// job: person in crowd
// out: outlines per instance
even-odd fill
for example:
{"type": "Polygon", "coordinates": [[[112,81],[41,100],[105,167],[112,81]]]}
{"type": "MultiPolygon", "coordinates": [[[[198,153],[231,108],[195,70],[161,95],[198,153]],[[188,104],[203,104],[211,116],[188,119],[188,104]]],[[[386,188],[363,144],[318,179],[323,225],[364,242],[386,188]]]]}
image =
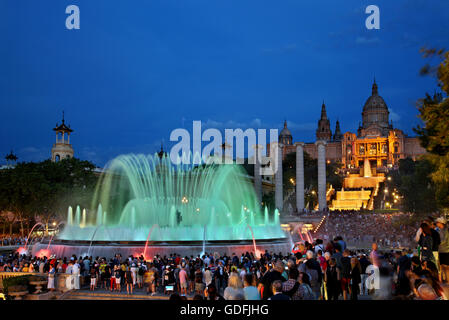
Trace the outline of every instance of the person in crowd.
{"type": "Polygon", "coordinates": [[[210,284],[206,289],[206,292],[205,297],[207,300],[216,301],[223,301],[225,300],[218,292],[214,284],[210,284]]]}
{"type": "Polygon", "coordinates": [[[378,268],[379,268],[380,265],[379,260],[378,244],[375,242],[373,242],[372,245],[372,249],[370,253],[370,258],[371,264],[378,268]]]}
{"type": "Polygon", "coordinates": [[[360,288],[359,286],[361,282],[361,272],[362,272],[360,263],[357,257],[352,257],[350,261],[351,265],[350,274],[350,282],[351,300],[358,300],[358,296],[360,288]]]}
{"type": "Polygon", "coordinates": [[[299,299],[302,300],[315,300],[315,296],[310,285],[310,282],[309,277],[307,273],[301,272],[298,279],[299,281],[299,299]]]}
{"type": "MultiPolygon", "coordinates": [[[[213,275],[211,271],[209,266],[206,266],[204,272],[204,282],[206,287],[210,285],[211,284],[213,279],[213,275]]],[[[210,262],[210,259],[209,260],[210,262]]]]}
{"type": "Polygon", "coordinates": [[[48,273],[48,283],[47,287],[52,293],[55,289],[55,278],[56,270],[54,266],[52,264],[48,273]]]}
{"type": "Polygon", "coordinates": [[[343,300],[348,300],[349,287],[351,279],[351,258],[349,257],[350,253],[351,252],[347,249],[343,251],[343,256],[341,259],[341,287],[343,295],[343,300]]]}
{"type": "Polygon", "coordinates": [[[224,295],[223,296],[225,300],[243,300],[244,298],[244,294],[243,285],[239,275],[235,273],[233,273],[229,276],[228,285],[224,291],[224,295]]]}
{"type": "Polygon", "coordinates": [[[298,281],[299,273],[298,269],[295,267],[290,269],[289,268],[288,279],[288,280],[282,283],[282,289],[283,293],[290,297],[290,299],[295,300],[300,300],[299,293],[299,287],[300,285],[298,281]]]}
{"type": "Polygon", "coordinates": [[[94,291],[96,287],[97,275],[97,271],[95,267],[96,266],[92,266],[90,270],[90,290],[93,291],[94,291]]]}
{"type": "Polygon", "coordinates": [[[138,264],[137,277],[136,275],[137,281],[137,285],[140,290],[143,286],[143,277],[146,271],[145,265],[144,264],[139,262],[138,264]]]}
{"type": "Polygon", "coordinates": [[[433,247],[434,241],[432,235],[432,230],[430,226],[426,223],[423,222],[420,227],[422,231],[418,242],[421,248],[421,255],[423,260],[435,261],[435,258],[433,252],[433,247]]]}
{"type": "Polygon", "coordinates": [[[200,295],[203,293],[205,286],[203,280],[203,273],[200,266],[199,265],[196,267],[195,274],[195,293],[200,295]]]}
{"type": "Polygon", "coordinates": [[[338,298],[340,294],[341,287],[340,282],[341,277],[340,274],[340,270],[337,266],[336,259],[332,257],[329,261],[328,269],[327,267],[325,274],[325,279],[327,295],[327,299],[330,300],[338,300],[338,298]]]}
{"type": "Polygon", "coordinates": [[[258,290],[256,286],[256,281],[255,277],[253,273],[246,273],[244,277],[244,281],[243,282],[244,286],[243,290],[244,292],[244,296],[245,300],[260,300],[260,295],[258,290]]]}
{"type": "Polygon", "coordinates": [[[66,274],[68,274],[68,276],[66,278],[66,287],[69,291],[70,290],[74,289],[74,284],[73,269],[73,265],[72,261],[70,262],[69,262],[68,266],[66,269],[66,274]]]}
{"type": "Polygon", "coordinates": [[[370,264],[369,260],[368,259],[364,253],[359,253],[359,255],[358,255],[361,268],[361,275],[360,292],[361,294],[366,295],[368,294],[368,290],[366,284],[366,282],[368,275],[366,272],[367,268],[370,264]]]}
{"type": "Polygon", "coordinates": [[[270,300],[291,300],[289,296],[283,293],[282,288],[282,282],[279,280],[275,280],[272,285],[272,296],[267,299],[270,300]]]}
{"type": "Polygon", "coordinates": [[[441,273],[440,274],[440,281],[444,283],[449,283],[449,232],[447,226],[447,220],[443,217],[439,217],[436,221],[436,225],[437,225],[440,238],[440,243],[438,248],[438,252],[440,268],[441,273]]]}
{"type": "Polygon", "coordinates": [[[184,267],[180,269],[179,275],[180,289],[181,295],[187,295],[188,281],[188,276],[186,271],[184,267]]]}
{"type": "Polygon", "coordinates": [[[120,267],[119,265],[115,265],[114,268],[114,273],[115,285],[115,289],[117,292],[121,292],[121,272],[120,267]]]}
{"type": "Polygon", "coordinates": [[[133,294],[133,279],[132,272],[130,267],[126,267],[125,276],[126,286],[127,290],[127,294],[133,294]]]}
{"type": "Polygon", "coordinates": [[[281,275],[284,271],[284,265],[282,261],[281,260],[277,260],[274,265],[274,268],[269,262],[268,267],[272,269],[270,269],[265,273],[260,282],[261,282],[262,286],[261,291],[261,295],[263,300],[266,300],[273,294],[272,287],[273,282],[277,280],[281,281],[281,283],[287,280],[281,275]]]}
{"type": "Polygon", "coordinates": [[[148,272],[148,278],[149,284],[147,293],[151,293],[152,296],[156,294],[156,286],[157,282],[158,272],[157,268],[151,262],[148,272]]]}
{"type": "Polygon", "coordinates": [[[135,287],[137,282],[137,273],[138,269],[137,264],[133,262],[131,265],[130,269],[133,281],[133,287],[135,287]]]}

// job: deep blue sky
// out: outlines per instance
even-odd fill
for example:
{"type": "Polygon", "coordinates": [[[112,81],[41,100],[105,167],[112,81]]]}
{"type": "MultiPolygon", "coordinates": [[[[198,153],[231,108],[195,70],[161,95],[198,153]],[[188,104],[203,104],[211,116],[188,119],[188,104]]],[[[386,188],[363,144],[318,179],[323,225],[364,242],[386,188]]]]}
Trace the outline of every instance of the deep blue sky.
{"type": "Polygon", "coordinates": [[[52,130],[64,109],[67,121],[75,131],[71,139],[77,157],[90,160],[101,166],[118,154],[132,152],[153,153],[159,149],[161,140],[167,144],[171,130],[181,127],[191,128],[193,119],[219,129],[238,127],[282,128],[283,120],[287,119],[295,141],[313,141],[323,99],[326,103],[333,131],[338,117],[343,131],[355,131],[361,118],[362,107],[369,96],[374,74],[380,91],[389,106],[395,126],[412,135],[412,126],[418,123],[415,101],[427,92],[434,92],[437,84],[433,78],[419,76],[419,69],[427,62],[418,51],[423,46],[449,49],[449,0],[306,1],[294,0],[151,0],[145,1],[81,0],[2,0],[0,4],[0,109],[0,163],[4,163],[3,157],[12,147],[22,161],[49,159],[54,136],[52,130]],[[377,4],[381,10],[380,30],[366,30],[365,25],[365,7],[370,4],[377,4]],[[65,29],[65,8],[71,4],[79,5],[81,13],[81,30],[65,29]]]}

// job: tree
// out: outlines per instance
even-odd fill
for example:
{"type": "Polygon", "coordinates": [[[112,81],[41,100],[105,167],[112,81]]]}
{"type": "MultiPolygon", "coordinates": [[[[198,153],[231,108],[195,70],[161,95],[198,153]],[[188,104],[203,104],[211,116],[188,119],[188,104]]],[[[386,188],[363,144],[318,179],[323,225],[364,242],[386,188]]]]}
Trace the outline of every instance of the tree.
{"type": "Polygon", "coordinates": [[[437,77],[438,85],[442,92],[437,92],[432,96],[426,93],[426,97],[420,101],[419,112],[419,116],[425,126],[417,126],[414,130],[418,135],[422,145],[429,153],[426,157],[429,162],[434,166],[434,170],[430,175],[435,186],[436,190],[436,200],[439,206],[449,208],[449,101],[448,97],[449,91],[449,51],[445,52],[443,50],[429,49],[423,49],[424,57],[439,57],[442,61],[437,67],[430,67],[428,64],[420,70],[422,75],[433,75],[437,77]]]}
{"type": "Polygon", "coordinates": [[[409,158],[399,160],[399,169],[392,174],[393,179],[390,183],[387,179],[386,187],[390,190],[387,201],[393,202],[392,192],[396,189],[402,197],[401,202],[401,206],[405,211],[420,214],[428,214],[437,210],[436,194],[435,185],[432,181],[431,175],[435,168],[433,164],[427,159],[422,159],[415,162],[409,158]]]}
{"type": "Polygon", "coordinates": [[[24,223],[39,220],[47,226],[51,219],[64,217],[67,207],[79,205],[85,207],[90,207],[91,202],[97,180],[94,171],[95,167],[92,163],[74,158],[53,162],[49,160],[38,162],[19,163],[16,167],[0,171],[0,211],[11,211],[20,223],[20,230],[24,236],[24,223]]]}

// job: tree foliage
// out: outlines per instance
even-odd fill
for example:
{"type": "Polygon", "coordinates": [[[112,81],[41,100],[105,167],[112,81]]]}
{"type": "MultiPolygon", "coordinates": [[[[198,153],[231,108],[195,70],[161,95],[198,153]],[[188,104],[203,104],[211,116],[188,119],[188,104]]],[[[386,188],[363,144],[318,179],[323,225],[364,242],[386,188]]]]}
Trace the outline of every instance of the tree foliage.
{"type": "Polygon", "coordinates": [[[68,206],[73,206],[78,205],[86,207],[90,207],[91,198],[97,181],[94,171],[95,167],[92,163],[74,158],[70,158],[55,162],[48,160],[41,162],[37,162],[19,163],[13,168],[0,171],[0,211],[8,211],[12,212],[21,220],[34,220],[39,219],[47,223],[50,218],[64,216],[68,206]]]}
{"type": "Polygon", "coordinates": [[[423,159],[415,161],[409,158],[399,160],[399,169],[392,173],[393,180],[385,185],[390,191],[387,201],[393,202],[392,192],[395,188],[403,198],[401,200],[401,206],[404,211],[422,214],[428,214],[437,211],[436,191],[435,186],[430,176],[435,169],[433,164],[427,159],[423,159]]]}
{"type": "Polygon", "coordinates": [[[433,165],[434,170],[430,175],[435,186],[436,198],[438,205],[445,208],[449,208],[449,101],[448,97],[449,91],[449,51],[430,49],[423,49],[424,57],[439,57],[441,61],[438,66],[434,67],[427,65],[421,70],[421,74],[426,75],[433,75],[437,78],[438,86],[441,90],[433,95],[426,94],[426,97],[420,101],[419,112],[419,117],[423,122],[424,126],[417,126],[414,130],[418,135],[422,145],[429,153],[426,157],[429,162],[433,165]]]}

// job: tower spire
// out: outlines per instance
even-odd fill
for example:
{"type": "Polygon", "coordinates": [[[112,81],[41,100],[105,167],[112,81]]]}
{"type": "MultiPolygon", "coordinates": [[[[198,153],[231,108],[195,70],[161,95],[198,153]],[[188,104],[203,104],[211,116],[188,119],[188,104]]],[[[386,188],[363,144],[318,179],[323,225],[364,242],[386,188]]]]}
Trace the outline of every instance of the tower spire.
{"type": "Polygon", "coordinates": [[[318,127],[316,131],[316,136],[317,140],[331,141],[332,137],[332,133],[330,127],[330,122],[327,116],[325,103],[323,98],[323,101],[321,111],[321,117],[319,121],[318,122],[318,127]]]}
{"type": "Polygon", "coordinates": [[[321,112],[321,119],[327,119],[327,115],[326,108],[324,100],[323,100],[321,112]]]}
{"type": "Polygon", "coordinates": [[[164,152],[163,147],[163,141],[161,141],[161,149],[159,153],[158,154],[159,158],[162,159],[165,155],[166,157],[166,152],[164,152]]]}
{"type": "Polygon", "coordinates": [[[374,81],[372,87],[372,95],[378,95],[378,88],[375,77],[374,76],[374,81]]]}

